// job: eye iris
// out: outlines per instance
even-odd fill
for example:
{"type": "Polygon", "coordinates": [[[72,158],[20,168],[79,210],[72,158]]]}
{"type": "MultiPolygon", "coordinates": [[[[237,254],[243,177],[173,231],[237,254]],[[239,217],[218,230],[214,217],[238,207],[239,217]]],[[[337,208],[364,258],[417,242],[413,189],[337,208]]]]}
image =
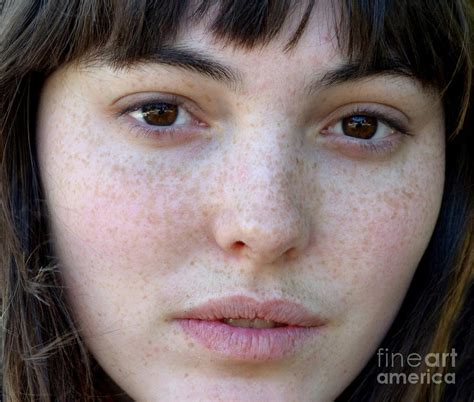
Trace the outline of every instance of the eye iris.
{"type": "Polygon", "coordinates": [[[376,118],[374,117],[359,115],[355,115],[343,119],[342,124],[342,128],[345,135],[358,138],[364,139],[368,139],[372,138],[375,134],[377,130],[378,123],[376,118]]]}
{"type": "Polygon", "coordinates": [[[159,103],[142,107],[143,118],[145,122],[151,125],[162,126],[168,126],[173,124],[176,120],[178,116],[178,108],[176,105],[165,103],[159,103]]]}

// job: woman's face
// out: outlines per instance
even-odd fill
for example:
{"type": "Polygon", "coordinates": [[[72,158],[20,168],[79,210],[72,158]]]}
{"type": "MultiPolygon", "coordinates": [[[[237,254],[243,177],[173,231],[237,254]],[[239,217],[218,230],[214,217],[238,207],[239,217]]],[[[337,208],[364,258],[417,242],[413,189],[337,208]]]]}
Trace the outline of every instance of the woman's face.
{"type": "Polygon", "coordinates": [[[295,26],[291,20],[280,36],[265,47],[247,51],[223,45],[197,24],[183,32],[172,46],[202,60],[190,67],[190,56],[176,66],[171,52],[128,69],[114,70],[105,64],[65,66],[46,81],[41,97],[37,135],[41,177],[49,210],[52,236],[68,298],[89,350],[115,382],[136,401],[252,401],[330,401],[337,397],[368,361],[393,321],[434,228],[441,201],[444,173],[444,116],[438,97],[412,79],[388,73],[356,79],[338,76],[347,61],[338,50],[326,16],[315,11],[304,34],[292,52],[282,51],[295,26]]]}

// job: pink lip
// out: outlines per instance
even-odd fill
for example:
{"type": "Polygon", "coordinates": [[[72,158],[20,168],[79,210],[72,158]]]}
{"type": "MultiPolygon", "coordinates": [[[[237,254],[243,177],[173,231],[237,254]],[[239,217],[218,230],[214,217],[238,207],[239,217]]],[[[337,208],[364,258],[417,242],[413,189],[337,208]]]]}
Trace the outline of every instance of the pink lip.
{"type": "Polygon", "coordinates": [[[259,302],[252,298],[243,296],[236,296],[219,299],[215,299],[184,312],[176,318],[185,333],[207,349],[222,357],[236,360],[255,361],[263,361],[279,359],[296,353],[305,343],[310,342],[325,324],[324,320],[301,305],[296,303],[282,300],[270,300],[263,302],[259,302]],[[259,319],[272,321],[287,325],[279,327],[260,329],[235,327],[220,321],[228,318],[239,319],[259,319]]]}

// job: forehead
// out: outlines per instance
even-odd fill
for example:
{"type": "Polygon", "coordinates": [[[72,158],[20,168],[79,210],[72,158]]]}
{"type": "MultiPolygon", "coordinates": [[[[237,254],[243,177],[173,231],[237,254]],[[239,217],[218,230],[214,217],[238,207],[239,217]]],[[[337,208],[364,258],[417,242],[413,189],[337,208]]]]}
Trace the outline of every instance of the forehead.
{"type": "MultiPolygon", "coordinates": [[[[263,77],[274,72],[284,76],[285,72],[306,71],[320,65],[322,69],[332,65],[341,64],[344,58],[338,46],[332,15],[327,7],[317,6],[310,15],[304,30],[293,47],[288,48],[288,44],[300,26],[304,9],[300,7],[288,17],[278,34],[269,41],[248,49],[213,33],[210,25],[214,19],[212,12],[197,23],[185,26],[179,33],[176,39],[166,45],[173,48],[191,50],[195,55],[210,56],[214,60],[228,66],[234,71],[240,72],[244,75],[250,72],[256,73],[259,71],[263,73],[251,78],[263,77]]],[[[238,76],[239,79],[251,77],[238,76]]],[[[317,72],[313,71],[312,76],[317,72]]]]}
{"type": "Polygon", "coordinates": [[[122,63],[107,59],[108,52],[102,57],[85,58],[85,65],[95,67],[109,66],[135,70],[145,70],[156,65],[175,67],[180,67],[207,75],[213,78],[224,76],[224,82],[229,76],[235,89],[243,89],[246,81],[252,82],[252,86],[259,81],[267,81],[270,76],[287,77],[291,79],[297,78],[300,83],[306,81],[306,77],[313,79],[322,71],[328,70],[335,65],[342,65],[345,59],[339,47],[335,27],[335,17],[333,9],[328,6],[328,2],[320,2],[311,9],[301,6],[295,7],[286,17],[277,34],[252,46],[246,46],[230,37],[226,37],[215,31],[216,13],[221,11],[215,6],[199,19],[186,17],[175,37],[167,40],[156,49],[148,53],[138,56],[136,60],[126,60],[122,63]]]}

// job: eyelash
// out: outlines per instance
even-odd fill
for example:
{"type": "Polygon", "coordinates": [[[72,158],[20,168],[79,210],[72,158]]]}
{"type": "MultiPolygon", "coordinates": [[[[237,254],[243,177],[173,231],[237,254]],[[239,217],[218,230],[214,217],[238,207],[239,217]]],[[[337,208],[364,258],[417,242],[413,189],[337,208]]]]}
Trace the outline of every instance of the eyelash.
{"type": "MultiPolygon", "coordinates": [[[[413,135],[407,126],[396,118],[391,116],[386,112],[382,112],[372,107],[366,107],[358,105],[338,115],[333,120],[334,123],[325,127],[332,127],[341,122],[346,118],[357,115],[371,117],[377,119],[377,122],[382,124],[393,130],[396,137],[389,139],[385,138],[373,140],[372,139],[366,140],[353,138],[342,135],[336,140],[343,145],[364,153],[375,154],[386,154],[395,149],[404,138],[412,137],[413,135]]],[[[332,135],[327,133],[330,129],[326,128],[320,131],[322,135],[332,135]]]]}
{"type": "Polygon", "coordinates": [[[128,116],[132,130],[135,132],[137,137],[148,138],[159,138],[164,141],[175,141],[180,137],[189,137],[190,131],[197,131],[207,126],[195,117],[194,118],[193,110],[194,108],[185,101],[174,95],[163,95],[160,98],[137,102],[119,113],[119,116],[128,116]],[[191,129],[188,124],[183,124],[183,127],[165,126],[154,126],[138,122],[136,118],[130,116],[130,114],[148,106],[150,106],[162,103],[178,106],[178,115],[183,112],[187,114],[191,120],[196,124],[191,129]]]}
{"type": "MultiPolygon", "coordinates": [[[[168,141],[173,142],[181,137],[184,139],[191,137],[203,128],[208,126],[197,119],[192,112],[194,108],[185,101],[174,95],[164,95],[157,99],[152,99],[145,101],[141,101],[127,108],[119,113],[122,116],[129,116],[134,122],[130,123],[132,128],[136,133],[137,137],[148,138],[159,138],[166,143],[168,141]],[[178,115],[184,111],[195,124],[194,127],[189,128],[189,124],[183,124],[183,127],[163,126],[154,126],[138,122],[136,118],[130,116],[130,114],[148,106],[161,103],[166,103],[178,106],[178,115]]],[[[360,115],[375,118],[380,123],[393,130],[397,134],[396,138],[388,139],[384,138],[376,140],[368,139],[369,140],[358,139],[343,135],[339,135],[337,141],[346,147],[350,147],[364,153],[373,154],[384,154],[388,153],[398,146],[403,137],[414,136],[405,125],[397,119],[371,107],[366,107],[356,106],[333,119],[334,124],[325,127],[333,127],[344,119],[353,116],[360,115]]],[[[326,128],[320,131],[322,135],[328,135],[329,128],[326,128]]]]}
{"type": "Polygon", "coordinates": [[[347,117],[358,115],[370,116],[376,118],[380,122],[395,130],[399,133],[405,135],[412,135],[407,127],[401,122],[398,119],[388,116],[387,113],[382,112],[369,108],[365,108],[359,106],[355,108],[348,113],[338,119],[341,120],[347,117]]]}

